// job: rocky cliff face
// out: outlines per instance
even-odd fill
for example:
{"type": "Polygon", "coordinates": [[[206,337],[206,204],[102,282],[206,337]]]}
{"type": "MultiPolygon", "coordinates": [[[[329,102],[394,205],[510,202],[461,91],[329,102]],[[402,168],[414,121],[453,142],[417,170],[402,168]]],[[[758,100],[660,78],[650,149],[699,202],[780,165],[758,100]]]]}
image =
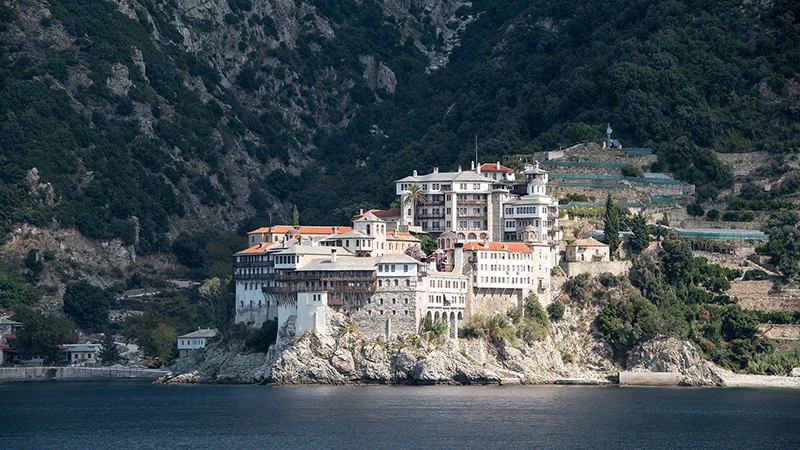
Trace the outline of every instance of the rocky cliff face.
{"type": "MultiPolygon", "coordinates": [[[[502,380],[530,384],[552,383],[562,378],[579,378],[603,382],[611,380],[621,368],[613,364],[611,348],[592,334],[591,322],[596,310],[568,308],[566,314],[543,339],[530,344],[480,339],[436,340],[414,335],[387,341],[373,341],[364,339],[350,321],[340,314],[334,314],[330,322],[331,335],[305,334],[299,337],[288,337],[294,327],[291,322],[281,330],[282,336],[267,354],[245,354],[240,344],[218,343],[175,364],[174,369],[182,372],[199,371],[202,381],[226,383],[332,384],[374,383],[391,384],[472,384],[498,383],[502,380]]],[[[651,371],[680,371],[683,385],[720,385],[723,381],[706,362],[702,360],[690,344],[673,339],[664,339],[645,344],[631,358],[632,370],[651,371]]]]}
{"type": "Polygon", "coordinates": [[[690,343],[673,338],[660,338],[643,344],[634,350],[629,359],[629,370],[645,372],[679,372],[681,376],[680,384],[686,386],[716,386],[725,384],[719,369],[709,362],[703,359],[697,351],[690,343]]]}

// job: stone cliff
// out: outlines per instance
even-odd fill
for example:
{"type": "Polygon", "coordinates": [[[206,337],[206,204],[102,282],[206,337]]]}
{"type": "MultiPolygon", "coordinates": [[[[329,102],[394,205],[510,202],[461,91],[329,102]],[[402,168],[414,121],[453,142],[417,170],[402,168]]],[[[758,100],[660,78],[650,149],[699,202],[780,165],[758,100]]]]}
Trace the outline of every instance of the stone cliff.
{"type": "MultiPolygon", "coordinates": [[[[280,332],[281,337],[268,353],[244,353],[244,344],[235,342],[218,342],[174,364],[172,369],[177,372],[197,371],[201,382],[300,384],[481,384],[505,382],[528,384],[553,383],[560,379],[575,378],[605,382],[613,381],[618,371],[624,370],[614,362],[611,348],[593,334],[592,321],[596,314],[595,310],[568,307],[563,319],[553,324],[550,331],[541,339],[530,343],[480,338],[439,340],[423,335],[411,335],[387,341],[365,340],[350,320],[339,314],[333,314],[330,320],[330,335],[307,334],[292,338],[294,324],[290,321],[280,332]]],[[[663,339],[645,344],[634,352],[629,365],[633,370],[650,371],[680,371],[683,385],[720,385],[724,382],[688,343],[672,339],[663,339]]]]}

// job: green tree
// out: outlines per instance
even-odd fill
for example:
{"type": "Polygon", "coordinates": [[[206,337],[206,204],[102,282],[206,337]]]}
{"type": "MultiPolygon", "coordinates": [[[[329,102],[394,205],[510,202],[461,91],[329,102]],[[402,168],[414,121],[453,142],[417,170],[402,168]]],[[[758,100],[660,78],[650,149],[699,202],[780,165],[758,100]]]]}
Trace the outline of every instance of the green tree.
{"type": "Polygon", "coordinates": [[[64,311],[80,328],[90,332],[99,332],[105,330],[108,325],[108,313],[109,307],[113,301],[113,297],[103,289],[93,286],[84,280],[67,286],[63,297],[64,307],[64,311]]]}
{"type": "Polygon", "coordinates": [[[414,209],[419,205],[423,205],[427,204],[427,197],[424,190],[417,184],[413,184],[408,191],[404,192],[403,203],[403,207],[410,206],[414,209]]]}
{"type": "Polygon", "coordinates": [[[660,254],[663,273],[670,282],[674,284],[682,284],[689,281],[693,265],[693,257],[691,248],[688,242],[680,237],[677,233],[669,232],[665,237],[662,243],[662,250],[660,254]]]}
{"type": "Polygon", "coordinates": [[[605,209],[604,242],[610,246],[610,255],[614,256],[620,244],[620,240],[619,233],[620,229],[619,212],[615,206],[611,195],[608,194],[605,209]]]}
{"type": "Polygon", "coordinates": [[[69,319],[44,314],[40,311],[23,307],[16,310],[14,319],[24,324],[23,328],[18,333],[13,343],[19,351],[21,357],[28,358],[39,356],[50,362],[63,360],[65,356],[63,351],[58,347],[63,344],[74,343],[78,340],[75,331],[75,324],[69,319]]]}
{"type": "Polygon", "coordinates": [[[293,206],[292,217],[292,223],[295,227],[299,226],[300,221],[299,220],[299,213],[296,204],[293,206]]]}
{"type": "Polygon", "coordinates": [[[425,235],[419,235],[418,238],[420,242],[420,247],[423,252],[430,256],[438,247],[438,242],[429,236],[425,235]]]}
{"type": "Polygon", "coordinates": [[[631,230],[633,234],[630,242],[633,252],[637,254],[640,253],[648,247],[650,243],[650,235],[646,220],[643,215],[639,213],[631,219],[631,230]]]}
{"type": "Polygon", "coordinates": [[[563,304],[559,302],[554,302],[547,306],[547,310],[549,317],[551,321],[557,321],[563,318],[565,312],[565,308],[563,304]]]}
{"type": "Polygon", "coordinates": [[[598,329],[600,336],[612,345],[616,351],[626,352],[638,343],[654,337],[658,334],[661,328],[659,311],[654,305],[644,298],[638,295],[634,295],[628,300],[619,301],[613,300],[603,308],[597,319],[598,329]]]}
{"type": "Polygon", "coordinates": [[[98,356],[101,362],[105,365],[112,365],[118,363],[122,359],[117,346],[114,340],[114,336],[110,333],[107,333],[103,340],[101,349],[98,356]]]}
{"type": "Polygon", "coordinates": [[[230,278],[223,280],[219,278],[213,278],[206,281],[199,289],[202,305],[206,310],[213,325],[220,334],[225,334],[229,329],[232,323],[235,306],[235,300],[230,288],[230,278]]]}

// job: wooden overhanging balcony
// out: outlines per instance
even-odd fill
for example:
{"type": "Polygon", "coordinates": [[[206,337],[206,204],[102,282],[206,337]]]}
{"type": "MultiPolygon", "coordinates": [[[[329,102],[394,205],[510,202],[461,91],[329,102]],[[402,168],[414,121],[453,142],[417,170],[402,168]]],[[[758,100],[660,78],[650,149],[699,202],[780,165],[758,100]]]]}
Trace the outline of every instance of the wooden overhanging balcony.
{"type": "Polygon", "coordinates": [[[274,292],[279,293],[311,292],[324,291],[330,294],[347,293],[373,293],[377,288],[377,275],[370,271],[345,271],[329,272],[292,272],[276,274],[275,279],[277,286],[273,287],[274,292]]]}

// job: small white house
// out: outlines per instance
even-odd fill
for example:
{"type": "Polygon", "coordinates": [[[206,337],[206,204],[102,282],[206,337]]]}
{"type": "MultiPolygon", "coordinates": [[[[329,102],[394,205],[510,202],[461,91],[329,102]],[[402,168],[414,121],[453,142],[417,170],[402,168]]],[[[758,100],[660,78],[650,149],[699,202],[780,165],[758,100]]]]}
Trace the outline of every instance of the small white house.
{"type": "Polygon", "coordinates": [[[66,353],[66,359],[77,365],[90,365],[99,364],[98,355],[101,349],[101,344],[62,344],[66,353]]]}
{"type": "Polygon", "coordinates": [[[177,347],[179,351],[179,357],[182,358],[186,356],[196,349],[205,348],[208,339],[217,336],[217,331],[213,329],[197,329],[199,330],[177,337],[177,347]]]}

